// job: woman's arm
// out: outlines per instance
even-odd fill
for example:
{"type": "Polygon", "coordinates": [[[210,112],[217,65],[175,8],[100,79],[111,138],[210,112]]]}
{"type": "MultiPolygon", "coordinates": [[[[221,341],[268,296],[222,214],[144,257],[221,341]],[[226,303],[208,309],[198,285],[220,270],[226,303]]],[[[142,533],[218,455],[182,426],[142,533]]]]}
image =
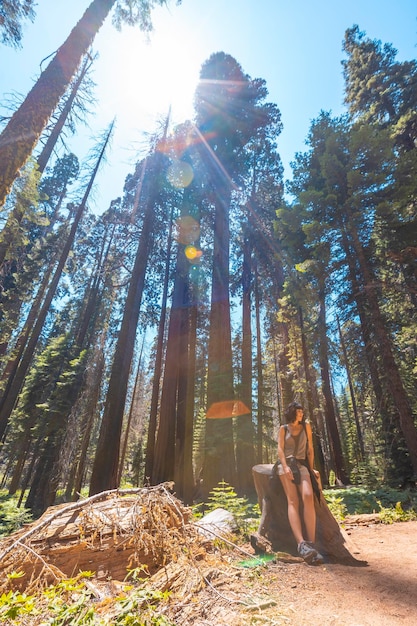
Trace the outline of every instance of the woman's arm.
{"type": "Polygon", "coordinates": [[[308,445],[307,446],[307,455],[310,468],[313,469],[314,467],[314,451],[311,425],[309,422],[305,422],[305,427],[308,445]]]}
{"type": "Polygon", "coordinates": [[[292,475],[291,469],[287,464],[285,454],[285,439],[286,431],[285,426],[281,426],[279,430],[278,439],[278,457],[283,467],[284,473],[288,473],[292,475]]]}

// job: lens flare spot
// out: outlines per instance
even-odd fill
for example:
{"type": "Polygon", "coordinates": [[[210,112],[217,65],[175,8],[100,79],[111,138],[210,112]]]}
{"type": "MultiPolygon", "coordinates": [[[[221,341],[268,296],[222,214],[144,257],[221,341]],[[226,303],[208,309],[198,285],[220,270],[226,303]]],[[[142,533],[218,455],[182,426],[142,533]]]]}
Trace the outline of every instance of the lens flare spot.
{"type": "Polygon", "coordinates": [[[200,271],[201,273],[201,267],[198,265],[193,264],[195,265],[191,265],[189,272],[190,279],[194,284],[194,285],[198,286],[201,276],[200,271]]]}
{"type": "Polygon", "coordinates": [[[207,411],[206,416],[207,419],[223,419],[242,416],[245,415],[250,415],[251,411],[241,400],[226,400],[224,401],[216,402],[211,405],[207,411]]]}
{"type": "Polygon", "coordinates": [[[200,234],[200,226],[197,220],[196,220],[191,216],[187,215],[178,218],[175,223],[176,227],[176,238],[178,242],[182,244],[187,246],[193,244],[198,238],[200,234]]]}
{"type": "Polygon", "coordinates": [[[185,255],[189,261],[194,261],[202,256],[202,251],[198,249],[195,246],[191,245],[187,245],[185,249],[185,255]]]}
{"type": "Polygon", "coordinates": [[[168,168],[167,177],[169,181],[174,187],[179,188],[184,188],[189,186],[193,179],[193,170],[190,164],[183,161],[177,161],[173,162],[168,168]]]}

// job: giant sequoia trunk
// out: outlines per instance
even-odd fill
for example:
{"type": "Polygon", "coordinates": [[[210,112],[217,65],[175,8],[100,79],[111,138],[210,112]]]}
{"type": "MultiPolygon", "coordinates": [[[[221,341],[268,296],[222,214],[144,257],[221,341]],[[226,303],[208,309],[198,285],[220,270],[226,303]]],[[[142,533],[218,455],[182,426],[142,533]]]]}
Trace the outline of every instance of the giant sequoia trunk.
{"type": "MultiPolygon", "coordinates": [[[[227,408],[232,406],[234,401],[229,288],[229,249],[230,243],[229,220],[230,187],[228,183],[217,180],[215,184],[216,192],[216,200],[214,224],[214,237],[209,345],[208,352],[208,366],[207,395],[208,413],[221,419],[207,419],[206,425],[205,453],[203,478],[204,484],[204,491],[208,492],[220,482],[225,481],[232,485],[236,484],[235,458],[233,436],[232,411],[227,408]],[[219,407],[218,413],[215,407],[219,407]]],[[[219,176],[225,176],[221,172],[219,176]]]]}
{"type": "Polygon", "coordinates": [[[356,257],[349,245],[345,230],[343,228],[342,233],[342,238],[346,259],[348,264],[350,281],[352,285],[352,293],[355,294],[355,300],[359,318],[365,353],[378,413],[380,416],[385,436],[385,454],[386,458],[395,456],[395,449],[398,444],[391,435],[390,430],[390,424],[391,420],[387,408],[387,393],[382,384],[377,361],[377,350],[376,343],[373,339],[370,326],[371,322],[368,318],[366,312],[366,294],[359,284],[354,261],[356,257]]]}
{"type": "Polygon", "coordinates": [[[164,281],[161,305],[161,312],[158,326],[157,343],[154,368],[153,372],[152,391],[151,402],[149,416],[147,438],[145,462],[145,480],[150,480],[152,477],[155,455],[155,438],[157,430],[157,424],[159,399],[162,368],[162,362],[164,346],[165,326],[166,323],[168,292],[172,248],[172,229],[173,213],[171,210],[165,267],[164,281]]]}
{"type": "Polygon", "coordinates": [[[169,324],[164,375],[161,400],[159,428],[155,448],[155,455],[152,474],[152,483],[156,484],[165,480],[173,480],[175,474],[176,446],[178,423],[180,412],[185,411],[184,400],[184,393],[179,394],[180,380],[186,373],[186,365],[188,353],[188,283],[183,266],[186,261],[184,250],[185,246],[181,246],[178,252],[177,270],[174,289],[174,294],[169,324]]]}
{"type": "Polygon", "coordinates": [[[183,452],[183,461],[181,464],[181,469],[182,473],[179,477],[182,487],[182,498],[186,505],[192,504],[195,494],[195,488],[196,484],[194,474],[193,463],[194,423],[195,389],[196,371],[197,324],[198,318],[197,295],[192,287],[193,296],[189,314],[189,336],[187,382],[186,397],[185,416],[184,439],[181,448],[183,452]]]}
{"type": "Polygon", "coordinates": [[[77,458],[73,460],[74,469],[73,480],[68,480],[66,488],[66,494],[71,493],[71,499],[75,500],[79,498],[81,493],[85,477],[89,445],[94,425],[99,402],[101,385],[105,366],[104,346],[106,333],[102,332],[100,344],[96,349],[93,361],[94,365],[87,373],[86,389],[88,389],[87,400],[83,410],[81,429],[82,435],[77,458]]]}
{"type": "Polygon", "coordinates": [[[256,265],[255,267],[255,282],[254,286],[255,304],[256,336],[256,360],[257,382],[257,419],[256,454],[258,463],[262,463],[263,459],[264,427],[264,393],[263,372],[262,351],[261,328],[261,322],[260,309],[261,305],[260,301],[259,284],[259,276],[256,265]]]}
{"type": "Polygon", "coordinates": [[[365,457],[365,451],[362,430],[359,418],[359,414],[356,399],[349,363],[346,346],[339,319],[337,317],[337,322],[340,341],[345,367],[348,383],[355,423],[357,437],[359,445],[360,459],[362,462],[365,457]]]}
{"type": "Polygon", "coordinates": [[[42,73],[22,104],[15,112],[0,136],[0,207],[3,205],[14,181],[30,156],[49,120],[77,70],[82,58],[90,47],[97,33],[114,4],[116,0],[93,0],[79,21],[47,67],[42,73]]]}
{"type": "Polygon", "coordinates": [[[248,413],[239,417],[236,426],[236,451],[237,485],[240,494],[247,495],[253,491],[253,485],[251,469],[254,464],[254,432],[252,420],[252,341],[251,318],[251,248],[249,234],[244,234],[242,276],[242,369],[240,398],[248,409],[248,413]]]}
{"type": "Polygon", "coordinates": [[[288,324],[285,322],[277,322],[277,335],[279,338],[278,361],[278,370],[279,388],[281,396],[281,407],[284,408],[293,400],[293,376],[290,365],[288,356],[289,338],[289,333],[288,324]]]}
{"type": "Polygon", "coordinates": [[[326,476],[325,482],[327,483],[328,468],[325,467],[325,456],[322,447],[321,442],[326,440],[323,422],[323,418],[317,395],[316,381],[314,377],[313,370],[311,365],[309,352],[306,339],[304,324],[303,313],[301,307],[299,309],[299,320],[301,335],[302,351],[306,383],[306,391],[309,419],[313,426],[313,439],[314,455],[316,467],[319,471],[321,476],[326,476]]]}
{"type": "MultiPolygon", "coordinates": [[[[156,367],[154,375],[151,421],[149,426],[146,464],[153,484],[174,479],[179,497],[184,497],[184,488],[187,493],[187,499],[190,498],[190,488],[184,485],[193,485],[192,450],[186,444],[186,433],[188,433],[190,418],[192,426],[193,414],[188,412],[188,388],[194,388],[194,375],[190,367],[193,356],[194,344],[192,340],[190,321],[192,299],[189,273],[190,265],[186,255],[186,245],[195,243],[194,229],[189,230],[189,205],[192,193],[189,187],[184,193],[181,215],[177,223],[177,230],[178,243],[171,311],[169,320],[164,373],[161,396],[159,425],[156,442],[152,440],[156,431],[157,393],[159,386],[159,378],[161,371],[162,343],[165,323],[160,323],[156,367]]],[[[164,300],[166,304],[169,267],[167,264],[164,293],[164,300]]],[[[164,309],[161,315],[165,316],[164,309]]]]}

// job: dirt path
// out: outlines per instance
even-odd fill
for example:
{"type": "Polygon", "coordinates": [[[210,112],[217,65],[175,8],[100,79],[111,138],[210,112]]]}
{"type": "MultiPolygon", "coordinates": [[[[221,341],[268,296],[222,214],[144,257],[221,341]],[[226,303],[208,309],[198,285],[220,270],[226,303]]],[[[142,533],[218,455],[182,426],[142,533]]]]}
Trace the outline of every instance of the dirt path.
{"type": "Polygon", "coordinates": [[[352,552],[357,559],[368,561],[368,566],[349,566],[329,564],[315,568],[304,564],[279,564],[269,565],[268,593],[278,603],[274,610],[270,609],[267,614],[277,624],[291,624],[295,626],[306,626],[312,624],[321,624],[325,626],[415,626],[417,622],[417,522],[404,522],[390,525],[374,524],[367,526],[357,525],[347,529],[352,552]]]}

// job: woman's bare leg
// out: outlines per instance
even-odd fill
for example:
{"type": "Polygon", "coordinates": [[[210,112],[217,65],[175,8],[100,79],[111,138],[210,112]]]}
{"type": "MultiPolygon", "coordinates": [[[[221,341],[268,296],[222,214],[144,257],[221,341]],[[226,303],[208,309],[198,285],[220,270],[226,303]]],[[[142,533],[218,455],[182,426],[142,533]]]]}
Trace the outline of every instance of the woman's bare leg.
{"type": "Polygon", "coordinates": [[[314,543],[316,534],[316,515],[314,503],[314,495],[311,483],[310,477],[302,475],[300,489],[303,506],[303,512],[304,524],[307,537],[307,541],[314,543]]]}
{"type": "Polygon", "coordinates": [[[280,475],[280,479],[287,499],[288,509],[288,518],[290,526],[297,544],[299,544],[304,541],[299,510],[299,494],[296,486],[287,475],[280,475]]]}

